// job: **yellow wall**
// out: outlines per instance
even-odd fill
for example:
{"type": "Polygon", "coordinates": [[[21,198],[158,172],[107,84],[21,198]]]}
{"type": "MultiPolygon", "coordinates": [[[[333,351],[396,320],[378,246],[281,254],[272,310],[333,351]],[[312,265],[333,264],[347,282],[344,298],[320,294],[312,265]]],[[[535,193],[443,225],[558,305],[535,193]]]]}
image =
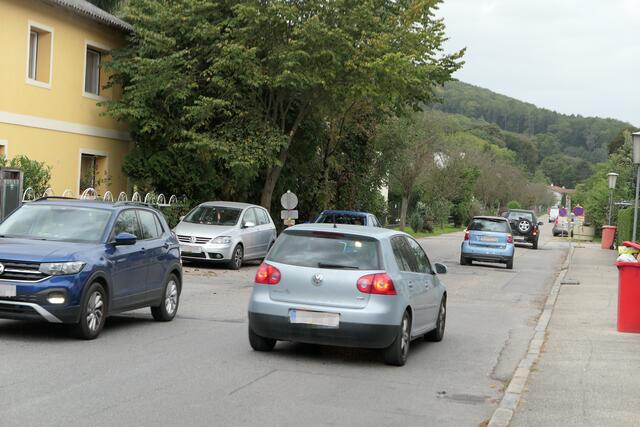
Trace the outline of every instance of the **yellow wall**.
{"type": "MultiPolygon", "coordinates": [[[[124,34],[114,29],[38,0],[0,0],[0,141],[8,141],[8,158],[23,154],[52,166],[52,187],[59,196],[67,187],[77,194],[80,156],[80,149],[91,149],[104,152],[108,155],[109,173],[112,179],[111,191],[115,193],[126,189],[126,180],[121,171],[122,160],[131,145],[126,139],[126,126],[100,114],[101,110],[96,104],[96,99],[84,95],[85,44],[87,40],[106,47],[117,48],[125,42],[124,34]],[[41,87],[27,83],[28,35],[30,20],[33,24],[53,28],[53,49],[50,87],[41,87]],[[8,113],[28,116],[29,120],[54,120],[59,124],[70,124],[74,132],[36,128],[29,124],[24,125],[8,124],[2,120],[2,113],[8,113]]],[[[37,70],[39,79],[43,70],[37,70]]]]}
{"type": "Polygon", "coordinates": [[[43,161],[52,167],[52,178],[50,183],[55,195],[61,195],[65,189],[70,189],[77,197],[80,174],[80,160],[81,150],[89,150],[95,152],[104,152],[108,154],[107,161],[107,169],[111,179],[111,183],[108,188],[98,189],[101,194],[106,190],[110,190],[116,197],[120,191],[127,191],[127,178],[120,172],[123,160],[129,149],[129,143],[121,142],[115,143],[111,139],[87,136],[0,123],[0,143],[3,139],[8,141],[7,149],[9,159],[19,154],[23,154],[34,160],[43,161]],[[28,140],[29,143],[20,143],[28,140]]]}

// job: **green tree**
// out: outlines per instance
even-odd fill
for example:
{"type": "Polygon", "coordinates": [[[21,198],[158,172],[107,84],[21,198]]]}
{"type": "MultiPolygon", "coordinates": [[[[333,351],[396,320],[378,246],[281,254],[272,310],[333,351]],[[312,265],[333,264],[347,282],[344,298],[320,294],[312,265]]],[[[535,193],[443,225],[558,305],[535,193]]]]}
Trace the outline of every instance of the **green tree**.
{"type": "MultiPolygon", "coordinates": [[[[137,28],[128,46],[113,56],[112,68],[124,89],[123,98],[109,104],[110,115],[130,123],[138,160],[156,156],[156,163],[179,168],[182,160],[173,153],[187,151],[205,177],[218,176],[234,181],[230,195],[247,194],[261,181],[261,204],[270,207],[274,190],[293,146],[308,143],[299,136],[306,121],[319,120],[326,127],[327,159],[331,159],[345,137],[345,126],[365,105],[394,115],[408,106],[417,107],[435,98],[434,87],[446,81],[461,65],[462,51],[447,56],[441,53],[445,38],[443,21],[433,16],[439,0],[371,1],[342,0],[331,2],[322,0],[222,2],[199,0],[154,1],[132,0],[124,9],[125,18],[137,28]]],[[[193,192],[180,181],[154,182],[155,172],[131,162],[128,171],[136,178],[151,178],[150,186],[172,185],[193,192]]]]}

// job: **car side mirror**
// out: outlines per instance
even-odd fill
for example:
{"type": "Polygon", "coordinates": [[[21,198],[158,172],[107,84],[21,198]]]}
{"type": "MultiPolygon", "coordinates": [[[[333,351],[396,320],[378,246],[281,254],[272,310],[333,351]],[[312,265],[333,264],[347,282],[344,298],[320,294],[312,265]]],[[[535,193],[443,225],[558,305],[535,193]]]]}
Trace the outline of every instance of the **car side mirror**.
{"type": "Polygon", "coordinates": [[[435,263],[434,265],[437,274],[445,274],[448,272],[448,268],[444,264],[440,263],[435,263]]]}
{"type": "Polygon", "coordinates": [[[136,236],[130,233],[125,232],[121,232],[116,235],[114,243],[115,246],[120,246],[131,245],[135,244],[137,240],[136,236]]]}
{"type": "Polygon", "coordinates": [[[255,226],[255,223],[250,221],[248,221],[243,223],[242,228],[250,228],[255,226]]]}

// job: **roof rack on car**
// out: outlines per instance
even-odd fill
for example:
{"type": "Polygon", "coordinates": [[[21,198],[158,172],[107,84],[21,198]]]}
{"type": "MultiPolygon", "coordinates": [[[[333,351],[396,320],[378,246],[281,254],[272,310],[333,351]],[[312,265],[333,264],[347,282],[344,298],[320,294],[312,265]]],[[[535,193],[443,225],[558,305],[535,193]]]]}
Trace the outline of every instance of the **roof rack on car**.
{"type": "Polygon", "coordinates": [[[54,200],[80,200],[78,199],[73,197],[59,196],[45,196],[32,200],[35,202],[40,201],[53,199],[54,200]]]}
{"type": "Polygon", "coordinates": [[[118,201],[114,203],[114,207],[115,206],[129,205],[136,206],[153,207],[153,205],[149,203],[147,203],[136,201],[118,201]]]}

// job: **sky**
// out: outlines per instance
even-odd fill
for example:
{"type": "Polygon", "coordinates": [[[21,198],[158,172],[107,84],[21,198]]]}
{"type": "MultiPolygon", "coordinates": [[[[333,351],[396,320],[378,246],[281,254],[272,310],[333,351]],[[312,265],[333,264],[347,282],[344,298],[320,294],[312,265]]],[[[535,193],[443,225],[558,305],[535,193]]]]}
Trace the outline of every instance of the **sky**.
{"type": "Polygon", "coordinates": [[[464,67],[453,76],[459,80],[489,89],[496,92],[562,113],[615,118],[640,126],[640,0],[444,0],[437,15],[444,19],[449,39],[444,48],[448,52],[467,47],[464,67]]]}

